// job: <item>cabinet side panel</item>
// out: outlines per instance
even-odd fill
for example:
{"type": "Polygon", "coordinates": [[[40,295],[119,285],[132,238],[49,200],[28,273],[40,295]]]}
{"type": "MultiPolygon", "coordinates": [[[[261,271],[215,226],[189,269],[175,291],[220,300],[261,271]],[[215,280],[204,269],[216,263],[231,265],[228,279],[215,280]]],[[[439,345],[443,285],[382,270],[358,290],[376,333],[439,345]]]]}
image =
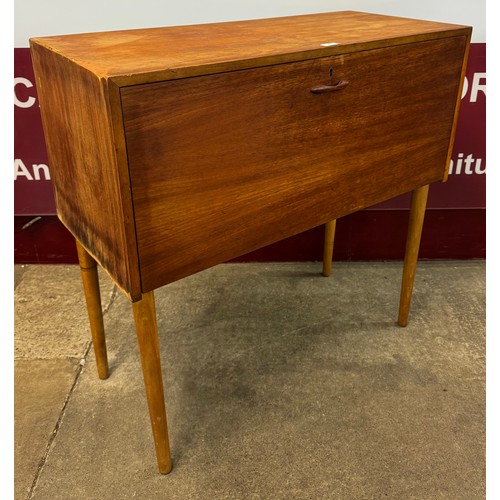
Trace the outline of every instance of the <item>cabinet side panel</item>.
{"type": "Polygon", "coordinates": [[[450,137],[447,159],[444,170],[442,182],[447,182],[449,171],[449,166],[452,154],[459,114],[462,96],[462,92],[464,83],[469,51],[472,32],[472,28],[469,28],[466,38],[466,45],[465,43],[460,81],[456,101],[454,116],[450,137]]]}
{"type": "MultiPolygon", "coordinates": [[[[114,148],[113,131],[107,98],[106,82],[98,79],[94,74],[36,43],[32,43],[31,47],[44,131],[58,215],[63,223],[97,260],[127,296],[132,298],[137,294],[136,289],[140,290],[140,283],[131,283],[129,256],[127,252],[122,196],[123,189],[120,183],[117,161],[114,148]]],[[[130,192],[123,194],[130,199],[130,192]]]]}

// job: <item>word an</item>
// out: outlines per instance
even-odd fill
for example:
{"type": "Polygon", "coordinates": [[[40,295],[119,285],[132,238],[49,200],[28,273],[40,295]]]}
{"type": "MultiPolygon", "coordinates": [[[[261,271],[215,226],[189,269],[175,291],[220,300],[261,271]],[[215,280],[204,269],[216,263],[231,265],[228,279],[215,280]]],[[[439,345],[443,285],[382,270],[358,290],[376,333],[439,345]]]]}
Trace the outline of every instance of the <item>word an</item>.
{"type": "Polygon", "coordinates": [[[48,165],[44,164],[31,164],[31,171],[24,163],[21,159],[14,159],[14,180],[16,180],[20,177],[24,177],[26,179],[30,181],[37,180],[50,180],[50,173],[48,165]]]}

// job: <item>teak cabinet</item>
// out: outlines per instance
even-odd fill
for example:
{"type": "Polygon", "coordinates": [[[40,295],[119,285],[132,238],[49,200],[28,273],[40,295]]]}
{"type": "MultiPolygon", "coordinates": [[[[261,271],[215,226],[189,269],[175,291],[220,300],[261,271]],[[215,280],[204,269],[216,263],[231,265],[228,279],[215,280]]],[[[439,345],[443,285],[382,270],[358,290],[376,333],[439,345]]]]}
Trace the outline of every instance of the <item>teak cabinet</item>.
{"type": "Polygon", "coordinates": [[[132,301],[160,472],[171,470],[153,293],[156,288],[258,248],[322,224],[326,224],[323,274],[329,275],[336,218],[409,191],[413,191],[398,324],[406,325],[429,183],[446,180],[471,34],[469,27],[348,11],[261,20],[48,37],[31,39],[31,49],[59,218],[76,237],[99,373],[104,378],[109,375],[96,269],[97,262],[132,301]]]}

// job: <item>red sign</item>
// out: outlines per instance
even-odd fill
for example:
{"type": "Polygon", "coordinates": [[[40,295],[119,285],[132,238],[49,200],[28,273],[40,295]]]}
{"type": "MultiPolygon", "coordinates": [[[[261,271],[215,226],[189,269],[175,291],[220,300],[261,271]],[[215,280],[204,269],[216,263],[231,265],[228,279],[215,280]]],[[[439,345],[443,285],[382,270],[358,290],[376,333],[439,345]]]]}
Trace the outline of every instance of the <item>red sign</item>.
{"type": "Polygon", "coordinates": [[[50,177],[36,89],[30,53],[29,48],[15,48],[14,53],[14,105],[14,175],[15,179],[14,194],[14,215],[51,215],[56,213],[50,177]]]}
{"type": "Polygon", "coordinates": [[[486,208],[486,61],[486,43],[481,43],[471,44],[468,63],[462,96],[460,111],[448,180],[446,183],[433,185],[429,192],[429,206],[437,208],[486,208]]]}
{"type": "MultiPolygon", "coordinates": [[[[471,45],[467,70],[449,178],[445,184],[436,183],[431,187],[428,208],[485,208],[486,126],[486,43],[477,43],[471,45]]],[[[14,195],[14,215],[52,215],[56,213],[36,91],[30,53],[28,48],[16,48],[14,55],[14,94],[15,102],[14,155],[15,182],[14,195]]],[[[409,208],[409,195],[405,195],[372,207],[374,209],[409,208]]]]}

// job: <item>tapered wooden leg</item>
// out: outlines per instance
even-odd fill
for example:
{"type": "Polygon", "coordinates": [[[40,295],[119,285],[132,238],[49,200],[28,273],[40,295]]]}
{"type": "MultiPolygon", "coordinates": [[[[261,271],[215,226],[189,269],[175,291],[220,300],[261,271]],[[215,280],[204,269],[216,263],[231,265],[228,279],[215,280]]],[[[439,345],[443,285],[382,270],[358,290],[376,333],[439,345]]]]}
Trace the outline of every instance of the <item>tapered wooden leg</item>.
{"type": "Polygon", "coordinates": [[[155,307],[154,298],[154,291],[142,294],[142,300],[133,303],[133,309],[144,380],[150,416],[157,457],[158,466],[160,473],[166,474],[170,472],[172,468],[169,445],[168,431],[163,387],[155,307]]]}
{"type": "Polygon", "coordinates": [[[105,336],[100,293],[98,277],[97,264],[93,258],[77,240],[76,242],[79,262],[86,301],[94,350],[96,359],[96,363],[99,377],[102,379],[108,378],[109,374],[105,336]]]}
{"type": "Polygon", "coordinates": [[[414,189],[412,196],[408,230],[403,272],[399,311],[398,324],[402,327],[407,325],[414,281],[420,242],[427,200],[428,195],[429,185],[414,189]]]}
{"type": "Polygon", "coordinates": [[[335,231],[336,227],[336,219],[325,224],[325,236],[324,240],[323,263],[323,267],[322,274],[326,277],[330,276],[331,272],[333,251],[335,231]]]}

